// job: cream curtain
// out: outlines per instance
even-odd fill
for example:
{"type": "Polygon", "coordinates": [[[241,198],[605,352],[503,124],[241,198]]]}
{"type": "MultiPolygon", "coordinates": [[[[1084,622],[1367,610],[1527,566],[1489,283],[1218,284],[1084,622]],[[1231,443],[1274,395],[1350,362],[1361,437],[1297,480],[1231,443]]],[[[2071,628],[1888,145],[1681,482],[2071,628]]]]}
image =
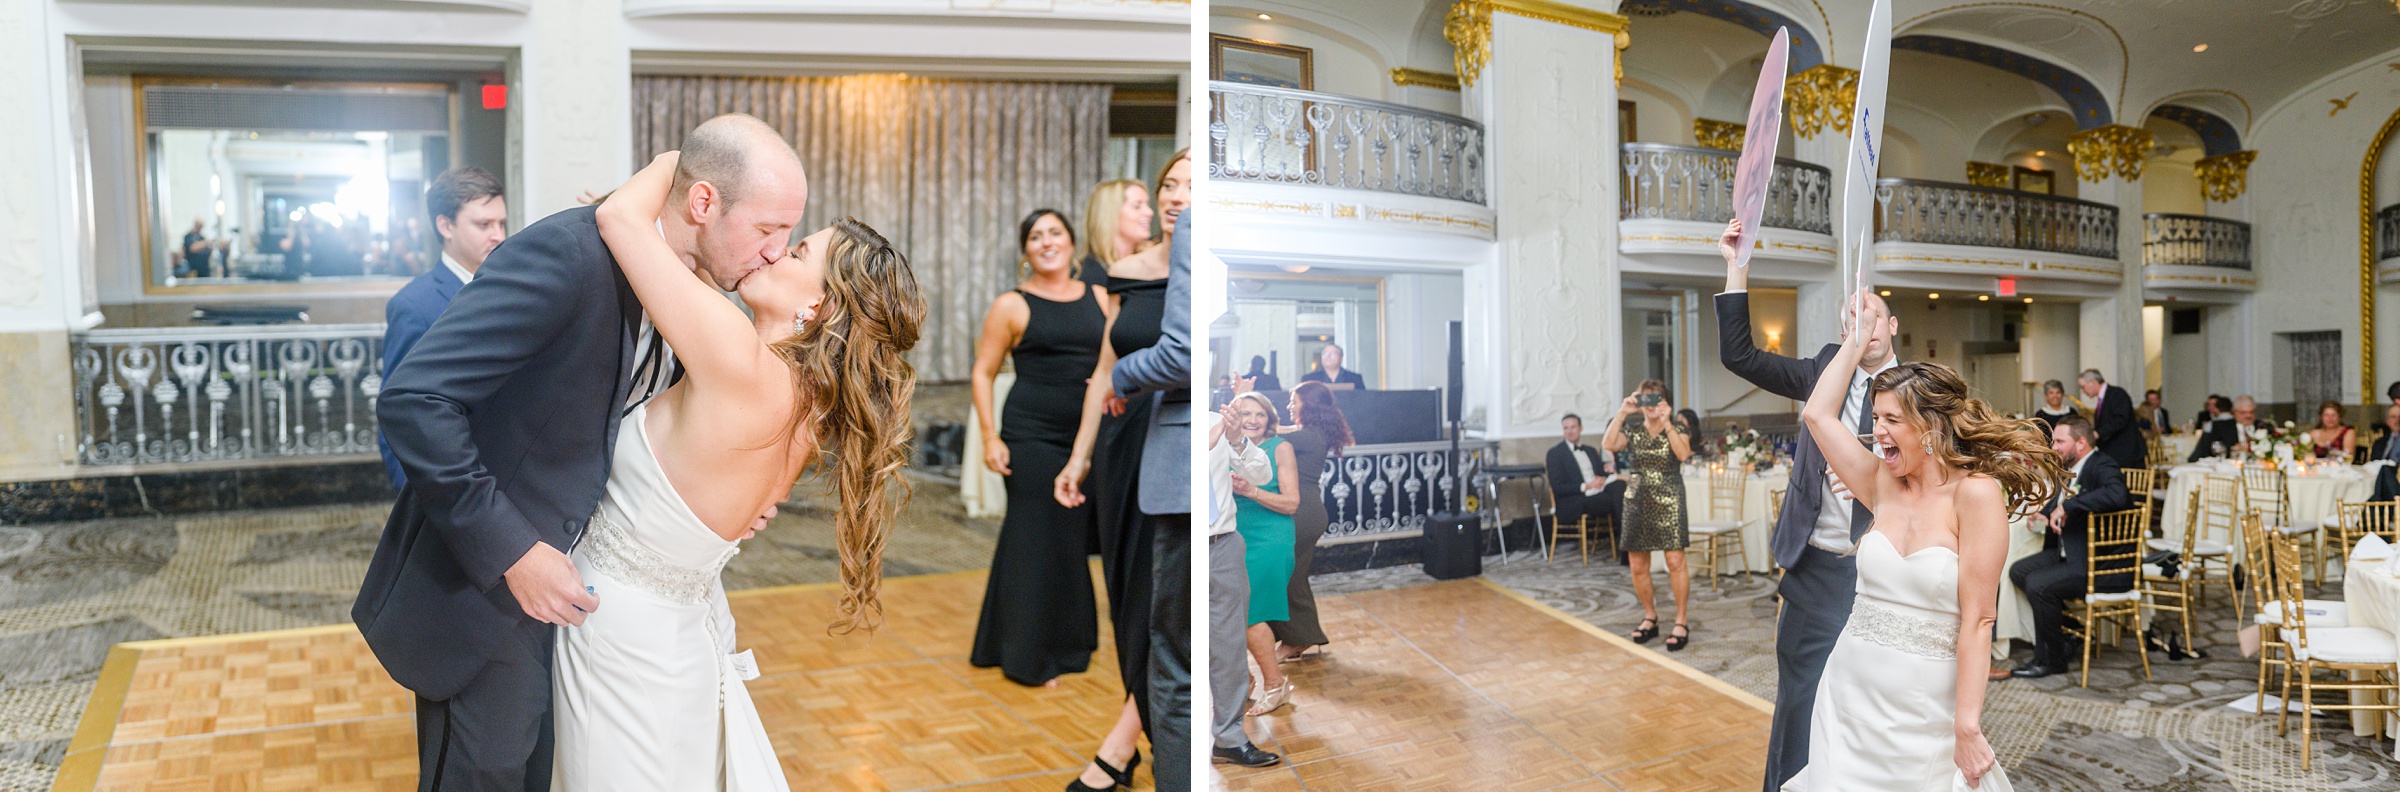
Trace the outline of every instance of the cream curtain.
{"type": "Polygon", "coordinates": [[[990,300],[1017,282],[1016,224],[1028,211],[1048,206],[1079,220],[1085,194],[1101,178],[1108,134],[1109,85],[941,80],[885,75],[813,77],[636,76],[632,82],[634,165],[677,147],[688,130],[714,115],[738,112],[760,117],[793,142],[808,172],[810,193],[802,232],[820,229],[842,215],[854,216],[881,232],[907,255],[927,293],[930,313],[914,358],[924,381],[958,381],[968,378],[980,325],[990,300]]]}

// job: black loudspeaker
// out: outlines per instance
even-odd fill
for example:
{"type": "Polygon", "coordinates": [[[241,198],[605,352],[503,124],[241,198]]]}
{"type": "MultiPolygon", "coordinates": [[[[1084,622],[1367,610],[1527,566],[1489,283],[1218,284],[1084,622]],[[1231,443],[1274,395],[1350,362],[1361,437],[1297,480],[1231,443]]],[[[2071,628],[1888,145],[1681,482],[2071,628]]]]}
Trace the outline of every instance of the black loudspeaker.
{"type": "Polygon", "coordinates": [[[1445,420],[1456,423],[1462,419],[1463,397],[1463,322],[1453,321],[1448,325],[1448,340],[1449,346],[1446,413],[1445,420]]]}
{"type": "Polygon", "coordinates": [[[1423,571],[1434,579],[1449,580],[1481,575],[1480,520],[1475,514],[1451,512],[1431,515],[1424,526],[1419,547],[1423,571]]]}

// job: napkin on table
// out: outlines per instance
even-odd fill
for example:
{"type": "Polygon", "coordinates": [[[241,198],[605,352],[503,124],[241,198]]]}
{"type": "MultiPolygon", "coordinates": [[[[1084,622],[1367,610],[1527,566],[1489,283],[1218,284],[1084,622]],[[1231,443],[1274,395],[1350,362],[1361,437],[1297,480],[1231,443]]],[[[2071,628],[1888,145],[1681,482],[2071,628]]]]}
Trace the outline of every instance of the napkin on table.
{"type": "Polygon", "coordinates": [[[2393,555],[2393,547],[2377,534],[2368,533],[2355,545],[2350,557],[2352,561],[2368,561],[2388,558],[2393,555]]]}

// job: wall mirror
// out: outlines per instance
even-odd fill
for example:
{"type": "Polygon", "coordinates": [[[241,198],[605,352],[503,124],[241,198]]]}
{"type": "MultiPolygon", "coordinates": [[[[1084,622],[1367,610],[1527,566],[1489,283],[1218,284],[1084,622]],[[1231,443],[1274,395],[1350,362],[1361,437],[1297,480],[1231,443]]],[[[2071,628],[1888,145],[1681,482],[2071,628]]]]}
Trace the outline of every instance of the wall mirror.
{"type": "Polygon", "coordinates": [[[1216,34],[1211,34],[1210,41],[1211,79],[1301,90],[1313,90],[1313,51],[1309,48],[1216,34]]]}

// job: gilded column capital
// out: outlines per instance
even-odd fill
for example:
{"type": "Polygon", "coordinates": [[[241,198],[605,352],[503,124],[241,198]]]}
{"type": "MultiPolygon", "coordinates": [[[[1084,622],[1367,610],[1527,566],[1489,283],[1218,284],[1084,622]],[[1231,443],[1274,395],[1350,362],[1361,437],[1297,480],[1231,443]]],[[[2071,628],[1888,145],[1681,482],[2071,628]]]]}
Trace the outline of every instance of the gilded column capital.
{"type": "Polygon", "coordinates": [[[1975,186],[2006,189],[2011,186],[2011,169],[2007,165],[1970,161],[1965,164],[1968,183],[1975,186]]]}
{"type": "Polygon", "coordinates": [[[2246,192],[2246,172],[2258,153],[2253,150],[2243,150],[2200,159],[2195,163],[2194,172],[2201,185],[2204,198],[2211,201],[2229,202],[2246,192]]]}
{"type": "Polygon", "coordinates": [[[1786,77],[1785,95],[1794,131],[1802,138],[1814,138],[1830,125],[1839,134],[1849,134],[1855,107],[1858,71],[1828,64],[1821,64],[1786,77]]]}
{"type": "Polygon", "coordinates": [[[1623,78],[1622,53],[1630,45],[1629,20],[1623,16],[1546,0],[1456,0],[1451,7],[1444,24],[1444,38],[1455,47],[1454,64],[1461,85],[1473,85],[1491,58],[1491,14],[1499,12],[1556,24],[1610,34],[1614,40],[1614,76],[1620,83],[1623,78]]]}
{"type": "Polygon", "coordinates": [[[1389,73],[1390,79],[1396,86],[1407,87],[1425,87],[1456,92],[1461,89],[1459,75],[1403,67],[1391,69],[1389,73]]]}
{"type": "Polygon", "coordinates": [[[1711,148],[1739,151],[1743,147],[1746,131],[1746,125],[1705,118],[1695,118],[1693,122],[1694,136],[1700,146],[1711,148]]]}
{"type": "Polygon", "coordinates": [[[2077,132],[2069,138],[2068,149],[2073,154],[2080,178],[2085,181],[2098,182],[2114,175],[2126,181],[2138,181],[2154,141],[2151,133],[2146,130],[2120,124],[2109,124],[2077,132]]]}

